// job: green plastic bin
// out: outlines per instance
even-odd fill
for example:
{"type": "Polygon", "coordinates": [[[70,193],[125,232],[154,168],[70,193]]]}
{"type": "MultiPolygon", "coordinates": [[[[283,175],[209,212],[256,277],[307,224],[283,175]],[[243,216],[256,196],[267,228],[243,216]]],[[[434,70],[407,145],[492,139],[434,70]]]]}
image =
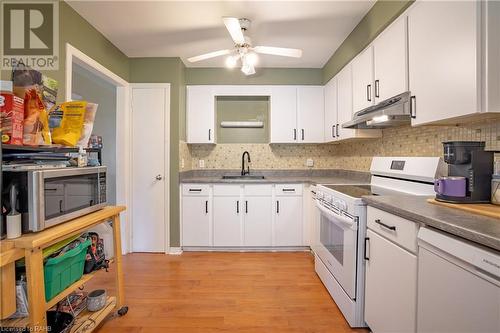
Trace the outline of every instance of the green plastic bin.
{"type": "Polygon", "coordinates": [[[47,302],[50,300],[72,284],[77,281],[82,277],[84,269],[85,260],[87,249],[91,244],[91,240],[86,240],[86,241],[62,255],[58,257],[48,259],[44,266],[45,297],[47,302]]]}

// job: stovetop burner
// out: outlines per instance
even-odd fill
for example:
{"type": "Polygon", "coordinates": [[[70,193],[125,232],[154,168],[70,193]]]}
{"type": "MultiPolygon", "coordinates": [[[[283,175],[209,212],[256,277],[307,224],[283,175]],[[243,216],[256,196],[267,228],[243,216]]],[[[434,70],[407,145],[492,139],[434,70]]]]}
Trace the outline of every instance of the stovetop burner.
{"type": "Polygon", "coordinates": [[[332,190],[340,192],[352,197],[357,198],[361,198],[362,196],[369,195],[373,195],[377,194],[372,192],[372,186],[370,185],[323,185],[323,186],[332,190]]]}

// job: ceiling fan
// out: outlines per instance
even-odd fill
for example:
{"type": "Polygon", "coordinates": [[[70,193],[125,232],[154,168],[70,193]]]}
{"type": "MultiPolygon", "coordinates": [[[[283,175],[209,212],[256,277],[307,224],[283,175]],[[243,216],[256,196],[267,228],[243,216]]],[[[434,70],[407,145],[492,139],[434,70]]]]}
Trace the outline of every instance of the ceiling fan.
{"type": "Polygon", "coordinates": [[[252,46],[251,39],[243,34],[249,29],[251,23],[249,19],[243,18],[223,17],[223,21],[235,44],[234,49],[220,50],[192,57],[186,59],[190,62],[196,62],[220,56],[229,55],[226,59],[226,66],[232,68],[236,66],[240,60],[242,65],[241,70],[245,75],[250,75],[255,74],[255,66],[258,60],[257,53],[289,57],[300,58],[302,55],[302,50],[298,49],[263,46],[252,46]]]}

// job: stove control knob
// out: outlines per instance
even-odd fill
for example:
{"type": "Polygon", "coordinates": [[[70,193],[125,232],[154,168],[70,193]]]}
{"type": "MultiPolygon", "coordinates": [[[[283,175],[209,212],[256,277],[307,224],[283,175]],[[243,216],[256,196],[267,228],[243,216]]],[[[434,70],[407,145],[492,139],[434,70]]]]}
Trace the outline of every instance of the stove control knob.
{"type": "Polygon", "coordinates": [[[331,203],[332,201],[332,197],[331,195],[325,194],[324,197],[324,199],[327,203],[331,203]]]}
{"type": "Polygon", "coordinates": [[[337,207],[342,210],[345,211],[347,211],[347,203],[345,201],[341,200],[338,201],[338,205],[337,207]]]}

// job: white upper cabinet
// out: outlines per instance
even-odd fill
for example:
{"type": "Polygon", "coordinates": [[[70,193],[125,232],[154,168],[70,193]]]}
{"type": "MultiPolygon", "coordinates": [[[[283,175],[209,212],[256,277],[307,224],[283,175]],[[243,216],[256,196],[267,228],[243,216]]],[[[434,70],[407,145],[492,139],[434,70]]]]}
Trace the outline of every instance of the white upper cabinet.
{"type": "Polygon", "coordinates": [[[187,86],[186,103],[186,112],[187,134],[187,143],[215,143],[215,98],[212,90],[212,86],[187,86]]]}
{"type": "Polygon", "coordinates": [[[353,110],[355,112],[362,110],[374,104],[373,74],[373,47],[369,46],[355,58],[352,62],[353,110]]]}
{"type": "Polygon", "coordinates": [[[337,125],[338,124],[337,117],[337,77],[333,77],[325,86],[324,90],[325,110],[324,142],[337,141],[337,125]]]}
{"type": "MultiPolygon", "coordinates": [[[[474,1],[432,2],[421,1],[414,4],[408,13],[409,75],[409,86],[412,97],[412,124],[417,125],[448,120],[467,115],[480,111],[480,80],[481,60],[479,56],[481,48],[480,41],[481,2],[474,1]]],[[[498,39],[498,30],[495,35],[498,39]]]]}
{"type": "Polygon", "coordinates": [[[407,21],[405,15],[396,21],[385,30],[381,34],[373,43],[374,65],[374,91],[375,103],[391,98],[408,90],[407,37],[407,21]]]}
{"type": "Polygon", "coordinates": [[[324,86],[299,86],[297,89],[297,133],[298,142],[303,143],[320,143],[324,142],[324,86]]]}
{"type": "Polygon", "coordinates": [[[357,136],[356,135],[357,130],[351,129],[346,129],[342,128],[342,124],[346,122],[351,120],[353,115],[353,109],[352,100],[353,96],[352,79],[352,68],[351,64],[347,64],[337,75],[337,97],[338,113],[337,120],[338,124],[336,127],[336,134],[338,139],[345,139],[357,136]]]}
{"type": "Polygon", "coordinates": [[[271,128],[270,139],[270,143],[291,143],[298,142],[297,129],[297,88],[294,86],[274,86],[271,88],[270,109],[270,130],[271,128]]]}

